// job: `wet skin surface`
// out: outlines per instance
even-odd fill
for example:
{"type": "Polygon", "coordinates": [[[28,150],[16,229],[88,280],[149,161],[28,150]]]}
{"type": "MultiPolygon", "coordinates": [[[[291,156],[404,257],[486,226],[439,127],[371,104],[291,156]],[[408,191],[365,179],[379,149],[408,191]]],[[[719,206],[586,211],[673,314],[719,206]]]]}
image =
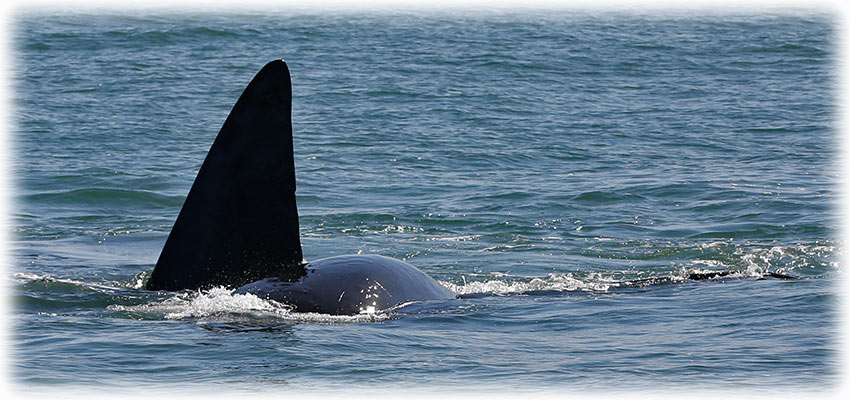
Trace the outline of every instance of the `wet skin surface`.
{"type": "Polygon", "coordinates": [[[253,294],[264,299],[269,299],[294,306],[297,312],[314,312],[343,315],[349,315],[385,309],[406,302],[413,301],[453,299],[456,295],[410,264],[392,258],[375,255],[352,255],[324,258],[305,265],[306,274],[295,280],[282,277],[271,277],[245,285],[236,290],[234,294],[253,294]]]}

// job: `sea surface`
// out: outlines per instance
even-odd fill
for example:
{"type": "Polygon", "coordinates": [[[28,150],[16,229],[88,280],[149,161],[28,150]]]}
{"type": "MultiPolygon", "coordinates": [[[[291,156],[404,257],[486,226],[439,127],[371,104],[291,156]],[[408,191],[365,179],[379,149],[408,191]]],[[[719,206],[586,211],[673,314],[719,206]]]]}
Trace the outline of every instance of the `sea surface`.
{"type": "Polygon", "coordinates": [[[415,390],[596,393],[661,392],[829,393],[840,384],[838,283],[844,267],[840,263],[836,21],[827,11],[749,12],[481,11],[452,12],[232,11],[228,12],[58,11],[40,10],[13,14],[10,166],[14,187],[6,285],[12,309],[8,363],[14,392],[166,392],[263,394],[415,390]],[[293,85],[293,124],[302,242],[306,260],[346,254],[379,254],[406,260],[462,296],[457,300],[408,304],[400,308],[346,317],[292,312],[287,306],[220,288],[202,292],[153,292],[143,288],[207,150],[242,90],[265,63],[282,57],[289,64],[293,85]],[[689,272],[730,271],[732,275],[706,281],[687,281],[689,272]],[[768,272],[795,276],[794,280],[773,279],[768,272]],[[626,285],[642,278],[656,283],[626,285]]]}

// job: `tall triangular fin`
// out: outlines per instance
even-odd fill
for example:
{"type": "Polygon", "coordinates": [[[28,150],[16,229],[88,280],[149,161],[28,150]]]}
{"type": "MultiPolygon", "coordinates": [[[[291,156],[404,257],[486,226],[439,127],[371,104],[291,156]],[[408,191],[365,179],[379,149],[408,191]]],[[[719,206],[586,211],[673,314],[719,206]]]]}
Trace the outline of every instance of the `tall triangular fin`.
{"type": "Polygon", "coordinates": [[[291,117],[291,82],[288,68],[281,59],[267,64],[254,78],[244,91],[230,113],[209,151],[194,182],[165,244],[147,286],[149,290],[203,289],[218,286],[237,287],[256,280],[272,276],[297,275],[303,271],[298,218],[295,197],[295,181],[291,117]]]}

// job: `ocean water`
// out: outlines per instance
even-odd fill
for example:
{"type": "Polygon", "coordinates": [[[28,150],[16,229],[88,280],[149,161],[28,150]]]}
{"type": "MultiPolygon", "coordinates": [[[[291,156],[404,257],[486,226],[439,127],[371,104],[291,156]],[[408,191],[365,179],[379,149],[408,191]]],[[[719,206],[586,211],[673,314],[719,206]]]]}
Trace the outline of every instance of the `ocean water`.
{"type": "Polygon", "coordinates": [[[12,300],[10,370],[15,391],[163,391],[277,393],[328,391],[440,390],[565,392],[692,391],[828,392],[840,383],[836,285],[843,269],[838,231],[837,24],[827,12],[629,13],[584,11],[430,12],[47,12],[16,13],[13,20],[12,161],[9,170],[15,184],[7,286],[12,300]],[[380,254],[406,260],[462,296],[458,300],[422,303],[350,317],[295,313],[282,305],[219,288],[204,292],[151,292],[142,289],[209,146],[245,85],[267,61],[284,57],[292,73],[294,142],[303,250],[308,260],[343,254],[380,254]],[[697,282],[683,279],[693,271],[733,271],[729,277],[697,282]],[[769,271],[795,276],[795,281],[769,278],[769,271]],[[625,281],[649,278],[658,284],[624,285],[625,281]]]}

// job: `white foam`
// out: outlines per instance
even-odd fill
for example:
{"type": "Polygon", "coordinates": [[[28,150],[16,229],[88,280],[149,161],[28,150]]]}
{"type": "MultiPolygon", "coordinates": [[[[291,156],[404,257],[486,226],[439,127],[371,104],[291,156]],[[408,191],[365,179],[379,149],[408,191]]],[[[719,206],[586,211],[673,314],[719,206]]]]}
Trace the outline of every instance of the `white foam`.
{"type": "Polygon", "coordinates": [[[146,281],[147,281],[148,271],[143,271],[135,276],[131,285],[132,289],[141,289],[143,288],[146,281]]]}
{"type": "Polygon", "coordinates": [[[104,293],[112,293],[126,289],[127,288],[114,281],[115,286],[99,283],[94,283],[71,279],[54,277],[46,274],[42,275],[30,273],[16,273],[11,276],[12,281],[16,283],[22,284],[39,281],[48,282],[55,282],[73,285],[85,288],[91,290],[104,293]]]}
{"type": "Polygon", "coordinates": [[[211,319],[232,320],[241,317],[260,317],[275,318],[290,322],[344,323],[359,322],[370,322],[383,320],[389,318],[389,313],[384,311],[374,311],[351,316],[344,316],[314,313],[302,313],[294,312],[291,306],[272,300],[262,299],[252,294],[233,294],[231,290],[221,287],[217,287],[204,292],[184,292],[175,294],[163,300],[135,306],[111,305],[106,308],[115,311],[127,311],[163,314],[166,319],[174,320],[197,319],[211,319]]]}
{"type": "Polygon", "coordinates": [[[592,273],[584,277],[579,278],[570,273],[553,273],[543,277],[509,280],[466,281],[464,277],[464,284],[458,285],[448,282],[439,282],[446,287],[459,295],[474,294],[509,294],[539,291],[607,291],[612,287],[619,286],[619,282],[609,277],[605,277],[596,273],[592,273]]]}
{"type": "MultiPolygon", "coordinates": [[[[735,253],[740,263],[733,260],[731,264],[718,260],[706,259],[683,260],[683,264],[674,263],[669,271],[646,271],[649,275],[639,274],[635,276],[636,271],[612,271],[603,275],[599,273],[580,274],[568,273],[554,273],[541,277],[510,277],[510,279],[491,279],[508,277],[510,275],[500,273],[478,274],[465,274],[460,278],[464,281],[460,285],[444,281],[440,283],[447,288],[460,295],[477,294],[493,294],[498,295],[523,293],[537,291],[585,291],[604,292],[616,287],[629,286],[630,282],[643,281],[654,278],[664,281],[674,282],[685,281],[691,273],[700,273],[725,272],[716,279],[755,278],[763,278],[771,272],[786,273],[799,267],[811,267],[806,258],[820,253],[833,251],[832,246],[801,246],[781,247],[777,246],[770,248],[750,248],[736,249],[735,253]],[[477,280],[467,279],[474,276],[477,280]]],[[[705,246],[712,247],[723,246],[724,242],[713,242],[705,246]]]]}

